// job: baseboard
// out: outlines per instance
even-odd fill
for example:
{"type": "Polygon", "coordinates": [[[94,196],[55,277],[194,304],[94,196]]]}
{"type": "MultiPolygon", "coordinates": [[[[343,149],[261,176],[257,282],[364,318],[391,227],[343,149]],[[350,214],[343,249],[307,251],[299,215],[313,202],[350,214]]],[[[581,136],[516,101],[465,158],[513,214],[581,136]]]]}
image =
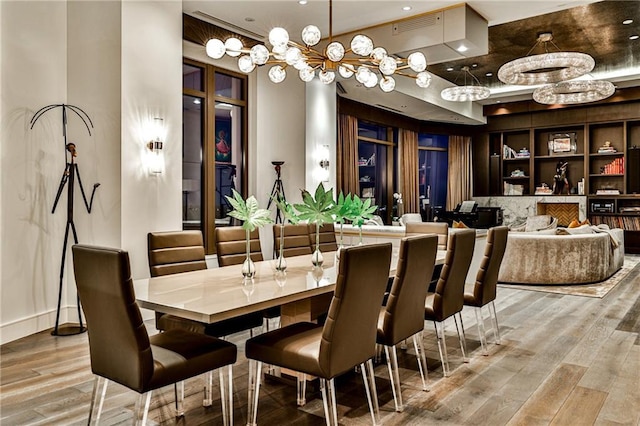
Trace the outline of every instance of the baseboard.
{"type": "MultiPolygon", "coordinates": [[[[54,309],[48,311],[36,314],[0,325],[0,344],[4,344],[48,329],[52,329],[55,325],[56,315],[56,310],[54,309]]],[[[61,309],[59,324],[64,324],[70,321],[77,322],[77,306],[68,306],[61,309]]]]}

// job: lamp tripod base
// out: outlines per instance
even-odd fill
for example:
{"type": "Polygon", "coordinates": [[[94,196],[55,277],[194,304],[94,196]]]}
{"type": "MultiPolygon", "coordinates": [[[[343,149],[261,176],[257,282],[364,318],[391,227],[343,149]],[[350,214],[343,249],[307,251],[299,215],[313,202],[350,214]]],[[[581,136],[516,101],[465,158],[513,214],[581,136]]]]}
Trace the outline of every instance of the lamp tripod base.
{"type": "Polygon", "coordinates": [[[85,326],[81,326],[76,324],[77,325],[66,325],[55,328],[51,331],[51,335],[56,336],[68,336],[81,334],[87,331],[87,329],[85,326]]]}

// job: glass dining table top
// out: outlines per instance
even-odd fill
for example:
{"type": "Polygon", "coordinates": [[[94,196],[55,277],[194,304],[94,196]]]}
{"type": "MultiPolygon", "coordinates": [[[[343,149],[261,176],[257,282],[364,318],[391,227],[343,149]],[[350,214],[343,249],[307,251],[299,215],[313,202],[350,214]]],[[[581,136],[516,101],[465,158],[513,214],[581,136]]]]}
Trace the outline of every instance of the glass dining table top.
{"type": "MultiPolygon", "coordinates": [[[[287,258],[286,274],[277,273],[275,268],[276,260],[255,261],[256,275],[252,280],[245,280],[241,271],[241,264],[150,278],[138,279],[133,281],[137,302],[140,307],[206,323],[211,323],[253,312],[298,301],[333,292],[336,282],[337,268],[335,264],[335,252],[328,252],[323,254],[325,260],[322,268],[313,268],[310,255],[297,256],[287,258]]],[[[397,251],[393,251],[389,276],[394,276],[398,258],[397,251]]],[[[446,251],[438,251],[436,263],[443,263],[446,251]]]]}

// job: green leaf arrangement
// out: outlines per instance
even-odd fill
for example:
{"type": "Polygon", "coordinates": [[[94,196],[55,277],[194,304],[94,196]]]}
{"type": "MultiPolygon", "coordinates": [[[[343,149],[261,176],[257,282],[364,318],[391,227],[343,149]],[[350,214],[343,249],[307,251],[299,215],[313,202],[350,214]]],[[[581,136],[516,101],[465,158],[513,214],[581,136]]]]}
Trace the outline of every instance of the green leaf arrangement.
{"type": "Polygon", "coordinates": [[[277,197],[272,197],[273,201],[275,202],[277,207],[283,215],[285,221],[287,221],[292,224],[296,224],[300,222],[300,219],[292,204],[288,203],[285,199],[277,197]]]}
{"type": "Polygon", "coordinates": [[[353,195],[353,199],[351,204],[350,213],[350,217],[348,217],[356,226],[361,227],[364,223],[364,221],[373,217],[373,214],[378,207],[375,205],[371,206],[371,199],[368,198],[364,201],[357,196],[358,195],[353,195]]]}
{"type": "Polygon", "coordinates": [[[233,208],[231,212],[227,213],[232,217],[235,218],[243,222],[242,228],[249,231],[252,231],[265,225],[273,222],[270,216],[270,212],[268,210],[259,208],[258,202],[253,195],[244,200],[238,192],[232,189],[232,197],[225,196],[233,208]]]}
{"type": "Polygon", "coordinates": [[[337,203],[335,211],[336,219],[341,224],[343,224],[345,220],[349,220],[352,215],[351,211],[353,208],[353,196],[349,193],[345,196],[342,191],[341,191],[338,197],[337,203]]]}
{"type": "Polygon", "coordinates": [[[333,218],[336,210],[336,205],[333,199],[333,189],[325,190],[321,182],[315,191],[315,196],[312,196],[307,190],[302,190],[303,204],[294,204],[294,208],[298,213],[298,220],[306,220],[310,223],[314,223],[320,226],[328,222],[333,222],[333,218]]]}

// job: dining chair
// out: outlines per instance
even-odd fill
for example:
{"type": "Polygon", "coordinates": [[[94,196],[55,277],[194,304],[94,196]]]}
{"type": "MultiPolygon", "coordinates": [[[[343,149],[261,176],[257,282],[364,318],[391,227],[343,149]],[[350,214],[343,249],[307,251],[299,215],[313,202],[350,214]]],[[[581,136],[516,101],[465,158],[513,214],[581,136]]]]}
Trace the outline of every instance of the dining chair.
{"type": "MultiPolygon", "coordinates": [[[[220,267],[241,264],[246,260],[246,231],[240,226],[230,226],[228,227],[216,227],[214,232],[217,260],[220,267]]],[[[250,232],[250,256],[252,261],[263,261],[258,228],[254,230],[250,232]]]]}
{"type": "Polygon", "coordinates": [[[453,316],[457,331],[464,361],[467,362],[466,353],[466,346],[461,313],[464,303],[464,289],[465,279],[469,269],[473,254],[476,232],[472,229],[464,229],[451,234],[449,240],[444,264],[436,286],[435,293],[428,293],[425,304],[425,320],[434,322],[439,351],[445,377],[449,376],[450,372],[449,368],[445,336],[445,320],[453,316]],[[455,316],[457,313],[460,320],[460,327],[455,316]]]}
{"type": "Polygon", "coordinates": [[[152,391],[171,384],[180,383],[175,388],[175,400],[176,416],[183,416],[184,380],[205,373],[205,405],[212,405],[212,370],[219,369],[223,421],[225,425],[233,425],[233,398],[232,365],[237,359],[237,349],[235,345],[211,336],[180,329],[174,329],[151,336],[147,332],[137,304],[133,287],[128,253],[124,250],[75,244],[72,248],[75,277],[78,292],[87,320],[91,369],[95,376],[88,424],[98,423],[100,418],[109,381],[114,381],[140,394],[136,404],[134,416],[136,424],[146,424],[152,391]]]}
{"type": "Polygon", "coordinates": [[[388,243],[346,248],[339,263],[334,294],[331,302],[327,321],[322,325],[306,322],[298,322],[247,340],[245,347],[246,356],[249,360],[248,425],[256,425],[262,365],[264,363],[291,369],[302,374],[302,395],[307,374],[320,378],[326,424],[338,425],[334,378],[360,365],[371,414],[375,425],[379,415],[372,360],[375,354],[377,321],[389,271],[392,246],[388,243]]]}
{"type": "Polygon", "coordinates": [[[482,308],[487,304],[489,308],[489,313],[494,331],[495,342],[499,345],[501,342],[495,306],[494,302],[496,298],[498,275],[501,263],[504,256],[508,234],[508,227],[504,226],[494,227],[489,229],[487,235],[487,240],[483,259],[481,261],[472,292],[464,292],[464,305],[469,306],[474,308],[482,350],[484,355],[488,355],[482,308]]]}
{"type": "Polygon", "coordinates": [[[424,391],[428,390],[426,377],[427,373],[427,365],[422,340],[422,332],[424,328],[424,301],[426,297],[428,283],[431,277],[435,263],[437,250],[437,235],[425,235],[423,236],[406,237],[401,240],[396,272],[386,306],[381,309],[378,321],[377,343],[384,346],[396,411],[401,412],[403,408],[396,350],[396,345],[412,336],[422,382],[422,387],[424,391]]]}
{"type": "MultiPolygon", "coordinates": [[[[185,231],[151,232],[147,235],[148,247],[148,255],[150,275],[154,277],[177,273],[207,269],[202,235],[201,231],[187,230],[185,231]]],[[[221,337],[247,330],[251,333],[254,327],[260,327],[263,321],[260,313],[253,313],[209,324],[183,318],[169,314],[156,312],[156,328],[161,331],[178,328],[206,334],[217,337],[221,337]]]]}
{"type": "MultiPolygon", "coordinates": [[[[216,227],[214,234],[218,263],[220,267],[242,264],[246,259],[246,231],[240,226],[233,226],[231,227],[216,227]]],[[[239,318],[251,328],[261,326],[269,330],[269,319],[280,317],[280,307],[272,307],[261,312],[246,314],[239,318]]],[[[250,232],[250,255],[252,262],[263,261],[263,257],[258,229],[250,232]]],[[[227,321],[233,321],[233,319],[227,321]]]]}
{"type": "Polygon", "coordinates": [[[307,224],[287,224],[283,226],[279,225],[273,225],[274,246],[275,248],[276,258],[280,249],[282,228],[284,228],[284,234],[283,257],[289,257],[303,255],[307,255],[312,253],[309,235],[307,228],[307,224]]]}
{"type": "MultiPolygon", "coordinates": [[[[321,225],[319,231],[319,245],[320,251],[324,253],[328,252],[337,251],[338,247],[337,242],[335,231],[335,227],[333,223],[326,223],[321,225]]],[[[316,228],[315,224],[308,224],[308,232],[310,240],[310,245],[312,252],[315,251],[316,243],[316,228]]]]}
{"type": "MultiPolygon", "coordinates": [[[[448,245],[449,229],[447,222],[409,222],[405,224],[405,235],[409,236],[413,235],[428,234],[432,233],[438,235],[438,250],[446,250],[448,245]]],[[[436,265],[433,271],[429,287],[430,292],[434,291],[442,270],[442,265],[436,265]]]]}

